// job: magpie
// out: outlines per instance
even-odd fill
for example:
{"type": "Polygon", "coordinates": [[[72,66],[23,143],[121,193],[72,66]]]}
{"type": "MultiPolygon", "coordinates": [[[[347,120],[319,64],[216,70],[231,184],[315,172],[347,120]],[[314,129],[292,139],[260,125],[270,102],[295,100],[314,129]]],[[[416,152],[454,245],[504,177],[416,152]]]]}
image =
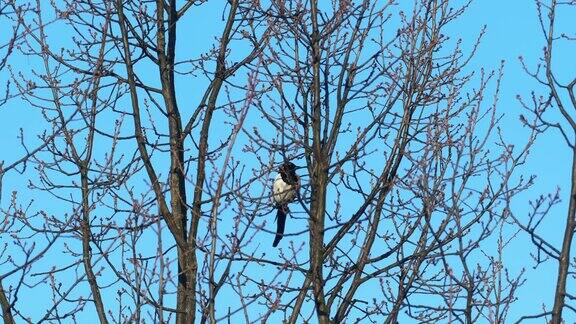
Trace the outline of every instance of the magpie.
{"type": "Polygon", "coordinates": [[[277,212],[276,218],[277,224],[276,236],[273,243],[273,247],[276,247],[283,236],[285,227],[286,217],[289,211],[288,204],[295,199],[300,185],[300,179],[296,172],[296,166],[290,162],[284,162],[279,168],[279,173],[275,179],[273,185],[273,198],[277,212]]]}

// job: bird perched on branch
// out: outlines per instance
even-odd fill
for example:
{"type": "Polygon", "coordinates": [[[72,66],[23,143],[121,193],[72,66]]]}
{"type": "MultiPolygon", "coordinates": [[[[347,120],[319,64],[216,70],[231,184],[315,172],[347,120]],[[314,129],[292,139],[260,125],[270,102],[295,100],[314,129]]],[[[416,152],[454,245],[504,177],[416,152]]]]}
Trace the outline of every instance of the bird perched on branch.
{"type": "Polygon", "coordinates": [[[296,166],[290,162],[285,162],[280,166],[278,174],[273,184],[273,198],[277,212],[276,220],[277,222],[277,226],[276,235],[273,243],[273,247],[276,247],[283,236],[285,227],[286,217],[289,211],[288,204],[295,199],[300,186],[300,179],[296,172],[296,166]]]}

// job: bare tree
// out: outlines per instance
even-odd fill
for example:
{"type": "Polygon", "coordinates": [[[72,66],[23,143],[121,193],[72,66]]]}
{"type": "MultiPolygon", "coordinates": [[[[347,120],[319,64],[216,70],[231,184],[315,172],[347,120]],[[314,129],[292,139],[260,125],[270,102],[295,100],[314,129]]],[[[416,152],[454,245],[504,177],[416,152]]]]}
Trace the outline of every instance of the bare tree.
{"type": "Polygon", "coordinates": [[[4,249],[2,278],[25,286],[4,287],[0,300],[6,321],[15,316],[24,321],[78,320],[95,312],[101,322],[289,322],[397,322],[407,317],[418,321],[503,322],[522,282],[522,273],[509,274],[502,259],[510,239],[503,235],[514,197],[533,183],[531,178],[511,177],[524,162],[537,130],[535,126],[526,144],[518,149],[506,142],[499,127],[501,115],[497,110],[502,69],[473,71],[468,67],[483,36],[467,44],[448,36],[446,30],[468,9],[469,3],[456,8],[449,0],[426,1],[398,4],[391,1],[257,1],[233,0],[216,4],[199,1],[114,1],[69,1],[27,4],[34,10],[26,12],[12,2],[5,4],[15,15],[19,53],[35,60],[29,69],[11,70],[18,99],[40,113],[47,127],[32,150],[22,134],[21,144],[27,153],[5,177],[20,171],[29,180],[28,189],[59,204],[37,204],[14,195],[1,210],[7,225],[2,232],[12,236],[24,263],[15,260],[12,249],[4,249]],[[271,249],[274,234],[270,188],[279,164],[289,161],[297,164],[302,186],[291,208],[286,231],[278,249],[271,249]],[[39,317],[30,320],[25,307],[16,303],[23,290],[44,292],[52,298],[39,317]],[[197,18],[208,13],[222,22],[213,40],[197,18]],[[74,36],[70,42],[56,39],[59,27],[74,36]]]}
{"type": "MultiPolygon", "coordinates": [[[[502,264],[488,254],[486,268],[469,269],[469,259],[478,257],[480,242],[487,240],[507,216],[507,201],[530,184],[531,180],[510,184],[511,171],[523,163],[529,144],[516,152],[499,137],[497,107],[498,89],[491,104],[485,102],[487,83],[496,78],[497,90],[502,73],[480,73],[477,79],[463,72],[474,51],[465,56],[457,43],[449,50],[451,40],[441,32],[468,7],[452,8],[447,1],[414,2],[408,14],[399,10],[400,26],[394,33],[386,29],[397,9],[390,3],[363,2],[359,3],[340,2],[327,9],[313,1],[276,5],[277,16],[293,13],[279,25],[266,51],[268,64],[262,66],[268,82],[275,86],[275,93],[264,95],[268,101],[259,108],[283,140],[283,151],[292,152],[290,158],[304,157],[310,177],[308,191],[301,198],[301,207],[308,220],[309,265],[301,283],[288,289],[297,293],[283,306],[291,323],[310,318],[302,307],[309,293],[313,296],[315,313],[319,323],[369,319],[375,322],[396,322],[403,308],[409,316],[422,321],[451,318],[471,322],[481,317],[502,320],[520,282],[519,278],[509,278],[506,286],[485,285],[489,278],[502,277],[502,264]],[[368,291],[380,287],[383,298],[371,301],[357,297],[364,286],[368,291]],[[496,143],[504,151],[497,157],[487,152],[495,131],[496,143]],[[463,97],[473,79],[479,82],[476,90],[463,97]],[[419,296],[438,296],[438,302],[423,301],[419,296]]],[[[256,133],[256,141],[278,145],[256,133]]]]}
{"type": "Polygon", "coordinates": [[[535,123],[524,122],[533,129],[542,132],[549,130],[557,131],[572,154],[573,163],[570,172],[571,176],[568,209],[566,213],[566,220],[561,246],[557,246],[552,242],[554,238],[548,237],[541,232],[541,225],[545,223],[552,207],[560,202],[560,194],[559,190],[552,194],[541,196],[531,204],[533,209],[528,218],[527,223],[515,217],[516,222],[520,228],[529,234],[537,250],[534,256],[534,260],[537,266],[548,260],[554,260],[558,265],[558,272],[552,310],[545,310],[538,314],[526,316],[532,318],[550,316],[550,323],[563,323],[562,312],[566,309],[576,313],[576,305],[571,305],[566,301],[574,299],[567,289],[569,277],[573,277],[576,262],[571,256],[573,245],[573,239],[576,228],[576,152],[574,134],[576,127],[573,111],[576,107],[576,96],[574,89],[576,82],[574,75],[566,75],[557,56],[559,47],[574,44],[575,37],[573,30],[561,30],[561,25],[558,21],[561,14],[574,14],[576,7],[574,1],[552,1],[535,1],[537,9],[539,25],[544,39],[544,49],[538,63],[534,69],[521,57],[520,59],[527,74],[536,80],[544,89],[545,94],[539,95],[534,90],[529,98],[520,98],[521,105],[537,119],[535,123]]]}

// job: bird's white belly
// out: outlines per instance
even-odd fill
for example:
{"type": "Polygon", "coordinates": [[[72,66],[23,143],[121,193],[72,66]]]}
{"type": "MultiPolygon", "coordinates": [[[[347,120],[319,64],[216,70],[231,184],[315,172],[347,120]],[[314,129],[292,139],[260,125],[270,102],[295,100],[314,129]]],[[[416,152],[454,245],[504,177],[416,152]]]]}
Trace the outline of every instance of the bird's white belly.
{"type": "Polygon", "coordinates": [[[273,199],[275,203],[280,204],[284,204],[289,202],[293,200],[296,196],[296,192],[293,187],[293,186],[288,184],[283,181],[281,177],[277,177],[273,185],[273,199]]]}

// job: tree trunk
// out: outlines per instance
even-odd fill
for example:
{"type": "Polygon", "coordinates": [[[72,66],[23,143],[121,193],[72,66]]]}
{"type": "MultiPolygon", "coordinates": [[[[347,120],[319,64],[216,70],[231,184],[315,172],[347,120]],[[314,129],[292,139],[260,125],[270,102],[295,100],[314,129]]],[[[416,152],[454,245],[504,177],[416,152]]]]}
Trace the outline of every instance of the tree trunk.
{"type": "Polygon", "coordinates": [[[558,260],[559,262],[557,283],[554,298],[554,306],[553,306],[551,323],[558,324],[562,322],[562,311],[565,305],[566,287],[570,261],[570,253],[575,227],[576,223],[575,219],[576,209],[576,149],[573,153],[570,199],[564,235],[561,252],[558,260]]]}

